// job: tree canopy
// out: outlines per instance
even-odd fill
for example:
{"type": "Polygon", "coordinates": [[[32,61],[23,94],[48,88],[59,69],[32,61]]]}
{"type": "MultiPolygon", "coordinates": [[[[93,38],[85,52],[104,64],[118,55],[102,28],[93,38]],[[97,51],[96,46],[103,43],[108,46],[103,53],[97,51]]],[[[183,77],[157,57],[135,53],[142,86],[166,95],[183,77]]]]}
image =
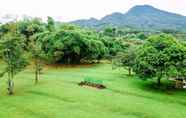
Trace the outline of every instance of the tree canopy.
{"type": "MultiPolygon", "coordinates": [[[[167,75],[167,74],[173,66],[174,67],[175,67],[178,72],[180,67],[180,66],[177,65],[185,61],[185,51],[186,53],[185,47],[172,36],[170,35],[165,34],[161,34],[159,35],[154,35],[150,37],[149,38],[146,43],[139,48],[137,52],[136,63],[134,67],[135,72],[142,77],[149,77],[147,78],[157,77],[158,83],[159,84],[162,77],[167,75]]],[[[182,67],[181,67],[182,69],[186,69],[182,67]]]]}

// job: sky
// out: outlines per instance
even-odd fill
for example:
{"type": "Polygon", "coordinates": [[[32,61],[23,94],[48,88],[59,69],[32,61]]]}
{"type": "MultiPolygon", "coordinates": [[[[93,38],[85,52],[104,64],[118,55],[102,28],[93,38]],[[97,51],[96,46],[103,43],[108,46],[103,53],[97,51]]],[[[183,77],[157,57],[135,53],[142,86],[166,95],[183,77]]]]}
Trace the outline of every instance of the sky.
{"type": "Polygon", "coordinates": [[[34,17],[40,17],[44,19],[48,16],[50,16],[57,20],[66,22],[75,20],[80,19],[87,19],[93,17],[99,19],[105,16],[114,12],[119,12],[123,13],[127,12],[130,8],[136,5],[145,5],[143,4],[151,5],[157,8],[171,12],[180,14],[186,16],[186,0],[0,0],[0,16],[4,18],[9,18],[10,14],[16,16],[21,16],[26,15],[34,17]]]}

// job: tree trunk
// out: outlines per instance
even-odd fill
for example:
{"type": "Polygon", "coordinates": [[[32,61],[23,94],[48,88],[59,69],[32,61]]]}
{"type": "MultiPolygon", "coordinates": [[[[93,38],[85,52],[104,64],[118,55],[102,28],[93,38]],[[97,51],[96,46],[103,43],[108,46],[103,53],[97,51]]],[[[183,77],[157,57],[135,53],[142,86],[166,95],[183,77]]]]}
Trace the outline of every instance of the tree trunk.
{"type": "Polygon", "coordinates": [[[157,82],[159,83],[157,83],[160,88],[161,84],[161,80],[162,76],[162,72],[161,70],[159,77],[158,75],[157,82]]]}
{"type": "Polygon", "coordinates": [[[35,84],[37,84],[39,79],[39,74],[37,69],[36,68],[35,75],[35,84]]]}
{"type": "Polygon", "coordinates": [[[128,75],[131,76],[131,75],[132,71],[131,73],[132,70],[130,66],[128,69],[128,75]]]}
{"type": "Polygon", "coordinates": [[[14,83],[12,79],[8,79],[8,93],[9,95],[13,95],[13,93],[14,83]]]}
{"type": "Polygon", "coordinates": [[[158,86],[161,86],[161,78],[159,76],[157,80],[158,80],[158,84],[157,82],[158,86]]]}
{"type": "Polygon", "coordinates": [[[39,64],[38,60],[35,60],[35,84],[37,84],[39,80],[39,64]]]}

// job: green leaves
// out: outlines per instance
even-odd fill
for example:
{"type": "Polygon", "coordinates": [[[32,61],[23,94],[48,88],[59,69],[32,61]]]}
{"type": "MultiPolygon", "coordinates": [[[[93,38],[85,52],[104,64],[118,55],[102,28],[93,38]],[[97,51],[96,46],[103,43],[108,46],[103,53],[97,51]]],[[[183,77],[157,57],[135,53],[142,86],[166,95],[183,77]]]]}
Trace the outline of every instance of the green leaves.
{"type": "Polygon", "coordinates": [[[186,68],[178,64],[181,63],[186,59],[186,57],[184,56],[186,53],[185,46],[184,46],[180,43],[173,37],[170,35],[165,34],[161,34],[159,35],[155,35],[151,36],[148,40],[143,46],[138,49],[137,54],[136,63],[134,67],[135,72],[139,75],[142,76],[160,76],[161,73],[161,77],[165,75],[166,73],[170,73],[171,71],[176,69],[177,73],[186,68]]]}
{"type": "Polygon", "coordinates": [[[7,72],[12,77],[22,70],[27,64],[26,57],[24,55],[23,44],[24,46],[23,40],[24,42],[24,37],[16,31],[18,30],[16,29],[14,29],[14,24],[13,24],[9,26],[13,27],[12,31],[7,33],[2,36],[0,44],[1,55],[3,60],[6,64],[6,67],[4,72],[3,73],[7,72]]]}
{"type": "Polygon", "coordinates": [[[106,48],[104,44],[101,40],[99,40],[97,35],[95,32],[91,31],[85,31],[85,30],[74,27],[69,29],[66,25],[65,27],[61,27],[60,29],[55,29],[57,30],[53,32],[43,33],[37,35],[38,39],[38,41],[43,45],[41,46],[46,55],[50,56],[54,63],[58,62],[67,63],[81,63],[79,62],[83,59],[87,59],[89,60],[94,59],[98,59],[102,58],[105,54],[106,52],[106,48]]]}

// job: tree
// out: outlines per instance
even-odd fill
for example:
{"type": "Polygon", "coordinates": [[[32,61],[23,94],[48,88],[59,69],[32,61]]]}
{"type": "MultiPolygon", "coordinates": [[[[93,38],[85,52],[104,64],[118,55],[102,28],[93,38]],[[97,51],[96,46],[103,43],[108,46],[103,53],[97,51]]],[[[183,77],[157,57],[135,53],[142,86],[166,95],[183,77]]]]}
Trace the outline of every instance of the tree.
{"type": "Polygon", "coordinates": [[[49,31],[51,32],[55,30],[55,22],[52,17],[48,17],[47,22],[47,26],[46,26],[49,31]]]}
{"type": "Polygon", "coordinates": [[[185,57],[182,57],[184,55],[183,51],[179,51],[177,50],[181,50],[182,46],[181,45],[173,36],[165,34],[159,34],[161,35],[156,35],[150,36],[146,43],[141,46],[138,50],[137,52],[136,63],[134,67],[134,71],[137,72],[135,73],[141,77],[146,77],[150,78],[157,77],[158,85],[162,84],[161,83],[161,80],[163,76],[166,76],[166,74],[169,70],[171,66],[176,66],[176,63],[180,63],[185,57]],[[182,56],[180,56],[181,54],[182,56]]]}
{"type": "Polygon", "coordinates": [[[23,37],[18,33],[16,29],[16,25],[15,24],[11,24],[10,27],[11,31],[3,35],[3,36],[0,41],[0,48],[2,59],[6,64],[6,67],[4,71],[1,75],[3,76],[6,73],[8,73],[8,91],[9,95],[12,95],[13,93],[14,84],[13,79],[15,75],[19,72],[24,69],[24,68],[27,64],[27,62],[23,54],[24,52],[23,48],[23,44],[22,40],[25,38],[23,37]]]}
{"type": "Polygon", "coordinates": [[[35,18],[27,19],[29,18],[22,20],[18,22],[17,23],[18,31],[23,35],[26,37],[25,40],[25,49],[30,50],[26,48],[30,47],[29,46],[29,42],[30,44],[32,41],[31,37],[37,33],[40,33],[44,31],[45,29],[44,23],[43,23],[41,19],[37,18],[35,18]]]}
{"type": "Polygon", "coordinates": [[[22,20],[17,22],[17,26],[20,33],[24,35],[26,35],[24,36],[28,39],[36,33],[38,33],[44,31],[44,23],[42,23],[42,20],[38,18],[35,18],[27,19],[26,18],[22,20]]]}
{"type": "Polygon", "coordinates": [[[186,78],[186,45],[185,47],[183,43],[179,43],[179,45],[172,45],[169,47],[169,51],[168,49],[167,52],[170,56],[170,58],[169,58],[171,66],[169,67],[172,71],[172,67],[174,70],[174,76],[172,73],[168,72],[168,74],[171,74],[167,76],[170,76],[171,76],[171,75],[176,77],[180,79],[182,79],[186,78]]]}
{"type": "Polygon", "coordinates": [[[142,39],[140,40],[144,40],[148,37],[144,34],[146,33],[141,32],[137,34],[137,38],[142,39]]]}
{"type": "Polygon", "coordinates": [[[113,60],[113,66],[118,67],[122,67],[126,68],[126,66],[128,70],[128,74],[130,77],[132,73],[132,69],[135,64],[136,54],[136,48],[132,46],[133,47],[130,47],[122,52],[119,52],[115,58],[113,60]]]}
{"type": "Polygon", "coordinates": [[[41,44],[42,49],[44,52],[51,60],[50,62],[58,63],[73,64],[78,64],[82,61],[81,60],[87,59],[85,60],[91,60],[98,59],[96,60],[102,59],[106,52],[106,48],[104,44],[101,40],[99,40],[98,36],[95,32],[91,31],[87,31],[82,29],[76,28],[70,28],[70,29],[66,27],[65,28],[63,27],[52,32],[46,31],[48,32],[41,33],[37,36],[38,38],[37,37],[38,40],[41,44]]]}
{"type": "Polygon", "coordinates": [[[129,77],[131,75],[132,71],[132,67],[135,65],[136,53],[135,47],[131,47],[127,49],[123,54],[121,58],[122,65],[126,67],[128,67],[128,71],[129,77]]]}
{"type": "Polygon", "coordinates": [[[103,34],[107,36],[114,37],[116,36],[116,28],[108,27],[106,29],[105,27],[103,34]]]}
{"type": "Polygon", "coordinates": [[[101,38],[100,36],[100,39],[104,44],[107,49],[108,54],[106,55],[111,56],[116,56],[118,52],[122,52],[126,47],[127,46],[123,45],[121,41],[117,40],[115,40],[111,37],[106,36],[102,36],[101,38]]]}
{"type": "Polygon", "coordinates": [[[42,61],[44,60],[45,56],[42,50],[41,46],[37,41],[33,41],[30,45],[30,50],[32,58],[32,59],[34,62],[35,67],[34,65],[35,71],[35,84],[37,84],[40,78],[40,76],[42,69],[42,61]]]}

